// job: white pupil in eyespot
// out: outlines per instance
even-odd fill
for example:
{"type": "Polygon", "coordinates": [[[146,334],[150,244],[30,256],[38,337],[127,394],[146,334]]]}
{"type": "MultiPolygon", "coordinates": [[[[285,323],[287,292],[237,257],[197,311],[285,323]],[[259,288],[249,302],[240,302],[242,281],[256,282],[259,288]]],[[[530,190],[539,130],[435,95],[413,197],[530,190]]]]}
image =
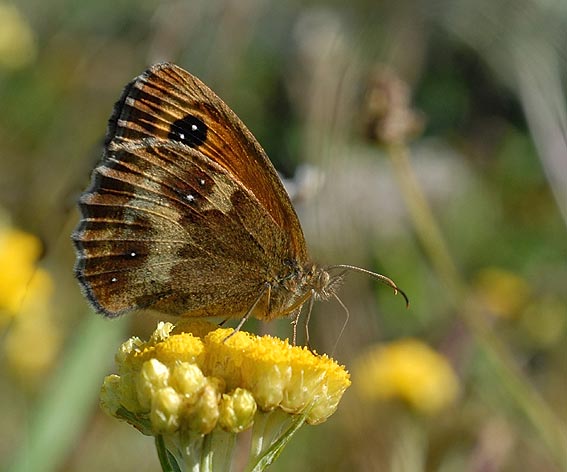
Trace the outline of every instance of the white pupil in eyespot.
{"type": "Polygon", "coordinates": [[[189,202],[193,202],[195,199],[195,197],[193,195],[189,194],[186,197],[186,198],[189,202]]]}
{"type": "Polygon", "coordinates": [[[197,125],[193,124],[191,125],[191,129],[193,132],[197,131],[198,128],[197,125]]]}
{"type": "Polygon", "coordinates": [[[205,185],[205,181],[204,179],[200,179],[199,183],[201,183],[199,184],[203,186],[205,185]]]}
{"type": "Polygon", "coordinates": [[[112,284],[113,283],[117,282],[118,279],[115,277],[114,276],[111,280],[112,284]]]}
{"type": "Polygon", "coordinates": [[[135,257],[137,254],[135,252],[131,252],[130,255],[131,257],[135,257]]]}
{"type": "Polygon", "coordinates": [[[184,141],[185,137],[184,133],[179,133],[179,137],[182,141],[183,139],[184,141]]]}

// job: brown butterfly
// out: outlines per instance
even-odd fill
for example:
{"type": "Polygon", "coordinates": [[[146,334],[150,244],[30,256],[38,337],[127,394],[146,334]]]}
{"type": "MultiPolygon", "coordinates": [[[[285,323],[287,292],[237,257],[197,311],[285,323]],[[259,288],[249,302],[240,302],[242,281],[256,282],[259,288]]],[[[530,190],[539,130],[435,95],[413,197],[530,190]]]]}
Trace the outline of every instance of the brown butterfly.
{"type": "Polygon", "coordinates": [[[309,259],[301,226],[288,196],[273,166],[259,143],[231,109],[201,81],[176,65],[165,63],[155,65],[127,85],[110,118],[101,163],[94,169],[91,184],[78,202],[83,217],[72,236],[77,252],[76,275],[94,309],[111,318],[137,309],[153,309],[167,314],[193,317],[216,316],[241,317],[237,330],[250,315],[266,321],[287,315],[294,316],[294,331],[301,308],[308,300],[332,298],[345,271],[352,270],[367,273],[406,296],[388,277],[348,265],[318,266],[309,259]]]}

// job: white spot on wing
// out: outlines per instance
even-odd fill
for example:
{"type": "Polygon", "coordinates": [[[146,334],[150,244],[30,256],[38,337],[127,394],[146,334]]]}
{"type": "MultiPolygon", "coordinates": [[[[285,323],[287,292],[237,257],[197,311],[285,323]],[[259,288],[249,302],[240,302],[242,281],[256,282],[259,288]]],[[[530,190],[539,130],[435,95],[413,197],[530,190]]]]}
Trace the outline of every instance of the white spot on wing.
{"type": "Polygon", "coordinates": [[[229,213],[233,208],[231,198],[237,189],[236,186],[226,175],[219,174],[215,175],[211,175],[214,183],[211,189],[212,190],[210,194],[206,196],[206,203],[201,206],[202,210],[216,209],[225,214],[229,213]]]}
{"type": "MultiPolygon", "coordinates": [[[[122,218],[124,223],[129,224],[134,224],[138,223],[140,214],[153,215],[149,220],[152,225],[152,231],[160,235],[160,239],[171,241],[182,241],[190,243],[192,242],[191,236],[187,233],[187,229],[178,222],[183,218],[177,209],[173,208],[165,202],[157,207],[155,202],[139,198],[134,197],[125,204],[122,218]]],[[[144,254],[144,259],[147,264],[144,268],[145,276],[145,280],[153,280],[156,284],[171,283],[171,275],[169,270],[164,262],[164,257],[166,262],[173,254],[174,247],[165,246],[162,244],[150,245],[148,247],[148,252],[144,254]]],[[[138,256],[138,252],[128,251],[126,255],[133,258],[138,256]]]]}

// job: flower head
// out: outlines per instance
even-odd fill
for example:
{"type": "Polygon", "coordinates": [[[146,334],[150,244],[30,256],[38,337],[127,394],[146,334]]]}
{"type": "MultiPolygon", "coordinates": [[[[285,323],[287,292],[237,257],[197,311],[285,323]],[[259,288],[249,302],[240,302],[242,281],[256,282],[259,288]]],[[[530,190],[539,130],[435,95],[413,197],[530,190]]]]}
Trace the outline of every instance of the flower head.
{"type": "Polygon", "coordinates": [[[278,408],[292,414],[301,413],[309,409],[306,420],[309,424],[317,424],[323,422],[334,412],[343,393],[350,384],[349,376],[343,367],[325,355],[319,357],[305,347],[291,346],[288,342],[269,336],[257,337],[245,332],[238,332],[226,340],[230,330],[219,329],[208,334],[205,339],[207,350],[206,362],[207,368],[224,378],[231,387],[239,385],[251,392],[261,410],[266,411],[278,408]]]}
{"type": "MultiPolygon", "coordinates": [[[[127,421],[143,433],[156,436],[157,450],[167,449],[167,454],[160,454],[160,458],[174,456],[179,463],[196,464],[207,455],[207,449],[215,440],[204,441],[205,436],[234,435],[254,426],[253,443],[261,446],[253,448],[250,462],[269,464],[287,442],[282,436],[289,438],[304,423],[317,424],[326,420],[336,409],[343,393],[350,384],[349,375],[344,368],[326,356],[318,356],[305,348],[290,346],[288,342],[268,336],[258,337],[245,332],[219,328],[207,322],[195,321],[174,327],[171,323],[160,322],[148,342],[134,337],[122,344],[116,356],[118,373],[107,376],[101,389],[101,407],[111,415],[127,421]]],[[[216,469],[225,469],[231,453],[217,453],[215,457],[222,462],[215,464],[216,469]]],[[[232,441],[220,440],[225,445],[232,441]]]]}
{"type": "Polygon", "coordinates": [[[57,356],[61,341],[62,334],[55,322],[51,304],[53,285],[52,278],[47,271],[36,265],[42,251],[41,242],[33,235],[0,223],[0,327],[4,328],[9,325],[2,348],[7,364],[14,375],[24,384],[29,387],[35,387],[52,365],[57,356]]]}
{"type": "Polygon", "coordinates": [[[7,227],[1,227],[0,232],[0,274],[0,313],[3,319],[17,315],[25,308],[22,304],[34,302],[34,309],[45,305],[52,292],[52,281],[48,273],[42,269],[37,267],[36,263],[41,253],[41,243],[37,237],[25,232],[7,227]]]}
{"type": "Polygon", "coordinates": [[[413,339],[406,339],[393,342],[389,344],[375,347],[358,359],[354,373],[361,396],[374,400],[401,399],[419,412],[430,414],[436,413],[453,402],[458,394],[459,386],[456,376],[447,360],[428,346],[420,341],[413,339]]]}
{"type": "Polygon", "coordinates": [[[317,356],[305,348],[291,346],[286,342],[269,336],[259,337],[243,332],[232,333],[231,329],[214,329],[214,325],[198,321],[195,327],[205,336],[201,338],[189,332],[181,332],[169,323],[160,323],[149,341],[142,341],[135,336],[122,345],[116,357],[119,374],[106,377],[102,392],[102,406],[110,414],[131,421],[131,414],[139,416],[150,423],[154,434],[169,433],[186,429],[204,434],[208,433],[218,426],[228,431],[239,432],[251,426],[256,410],[269,411],[278,408],[292,415],[305,413],[307,422],[313,425],[325,421],[336,409],[341,396],[350,384],[348,373],[327,356],[317,356]]]}

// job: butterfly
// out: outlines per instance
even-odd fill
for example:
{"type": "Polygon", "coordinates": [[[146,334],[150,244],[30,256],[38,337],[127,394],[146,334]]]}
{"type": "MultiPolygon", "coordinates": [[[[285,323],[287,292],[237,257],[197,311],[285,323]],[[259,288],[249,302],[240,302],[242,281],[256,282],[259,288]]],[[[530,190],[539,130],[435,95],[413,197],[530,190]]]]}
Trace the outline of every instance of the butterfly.
{"type": "Polygon", "coordinates": [[[290,315],[296,323],[302,307],[307,301],[336,297],[336,290],[346,270],[364,272],[406,296],[389,277],[348,265],[320,266],[310,261],[303,232],[289,197],[272,164],[256,139],[231,109],[200,80],[173,63],[161,63],[151,67],[127,85],[116,105],[109,121],[102,159],[93,172],[90,186],[79,198],[81,219],[72,236],[77,254],[75,273],[86,296],[96,310],[109,318],[136,310],[151,309],[171,315],[194,317],[220,316],[242,318],[237,330],[250,315],[264,321],[290,315]]]}

